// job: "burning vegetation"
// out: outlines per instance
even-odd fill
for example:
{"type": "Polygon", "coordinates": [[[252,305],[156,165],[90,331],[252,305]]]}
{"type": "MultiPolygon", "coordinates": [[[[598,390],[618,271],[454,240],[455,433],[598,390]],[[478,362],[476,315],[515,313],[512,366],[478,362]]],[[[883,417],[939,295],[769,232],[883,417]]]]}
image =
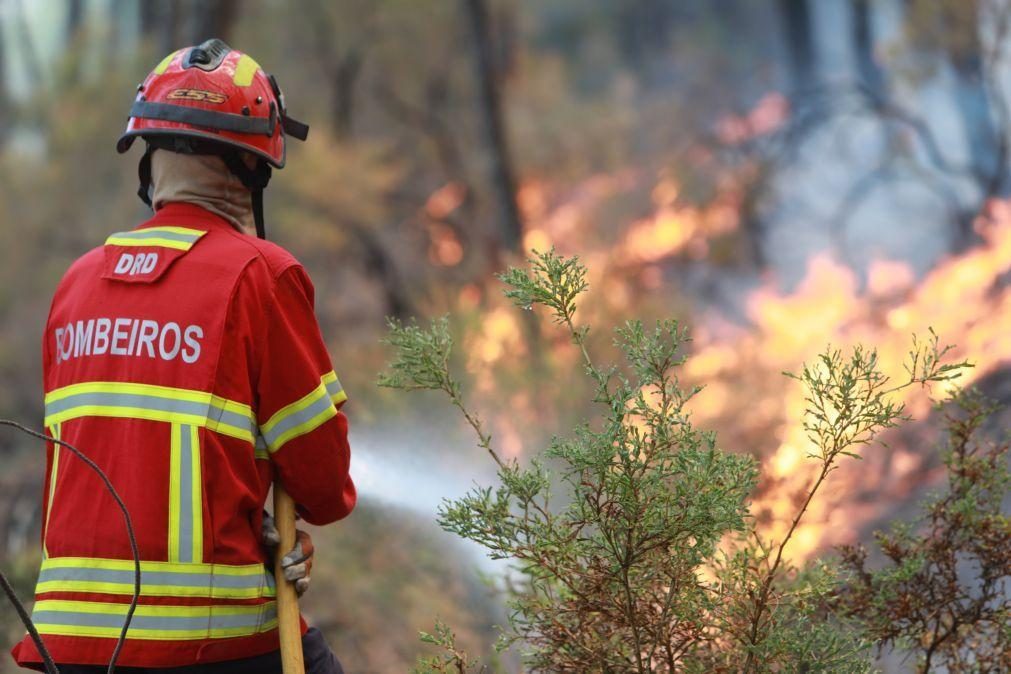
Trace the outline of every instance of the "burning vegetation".
{"type": "MultiPolygon", "coordinates": [[[[532,260],[530,272],[513,269],[502,276],[511,302],[524,309],[542,305],[570,338],[590,383],[598,413],[523,462],[500,455],[479,417],[471,411],[450,368],[453,343],[446,318],[427,329],[392,321],[388,341],[395,355],[380,384],[404,390],[441,390],[460,411],[498,467],[498,486],[477,488],[440,508],[441,527],[484,546],[492,557],[510,560],[513,571],[502,580],[511,615],[503,636],[507,644],[521,642],[528,665],[535,671],[630,672],[870,672],[869,646],[893,644],[908,631],[922,637],[924,672],[942,658],[955,671],[997,671],[1006,664],[1009,600],[1002,592],[1007,579],[1009,519],[999,510],[1008,479],[1005,447],[979,450],[973,434],[994,409],[951,388],[968,363],[951,361],[955,347],[941,347],[937,335],[914,341],[901,365],[885,365],[879,353],[859,346],[823,351],[791,378],[801,388],[799,421],[805,442],[801,462],[810,469],[782,528],[764,526],[752,516],[751,498],[759,468],[749,456],[720,450],[715,434],[695,427],[689,407],[701,389],[680,383],[687,333],[674,321],[659,321],[652,330],[633,320],[614,330],[623,363],[601,364],[590,346],[591,327],[578,321],[577,303],[587,288],[587,270],[576,260],[545,253],[532,260]],[[903,532],[879,539],[898,571],[868,572],[865,551],[845,549],[843,566],[854,573],[841,591],[839,570],[825,562],[796,566],[789,547],[842,465],[873,451],[882,432],[907,420],[909,391],[927,392],[937,387],[953,392],[952,401],[968,412],[968,421],[949,419],[954,448],[946,461],[951,474],[951,493],[931,508],[932,529],[922,539],[903,532]],[[954,570],[967,554],[978,559],[979,592],[954,570]],[[942,603],[911,604],[901,596],[915,594],[917,578],[942,603]]],[[[445,655],[424,661],[423,671],[467,671],[477,665],[457,648],[451,630],[441,623],[422,639],[445,649],[445,655]]]]}
{"type": "MultiPolygon", "coordinates": [[[[753,513],[765,534],[782,537],[799,495],[815,476],[805,457],[813,451],[804,426],[804,387],[779,375],[814,359],[828,345],[847,350],[862,344],[875,345],[885,375],[900,378],[911,334],[926,334],[931,328],[956,345],[951,356],[974,364],[958,383],[966,387],[1011,368],[1011,289],[1005,280],[1011,272],[1011,203],[993,200],[975,222],[978,243],[963,252],[950,254],[921,276],[907,262],[873,259],[863,275],[826,253],[811,257],[801,278],[785,291],[770,275],[757,281],[733,303],[721,302],[711,288],[688,285],[677,300],[661,291],[696,268],[716,265],[712,253],[737,233],[738,209],[731,191],[704,209],[680,204],[677,184],[663,175],[651,191],[655,214],[633,221],[602,241],[600,218],[607,213],[608,203],[635,189],[638,175],[598,176],[569,191],[550,207],[550,190],[543,184],[527,184],[520,195],[529,220],[525,243],[580,254],[595,291],[579,310],[582,320],[601,321],[617,313],[679,309],[693,324],[692,356],[682,372],[686,382],[703,387],[685,408],[700,427],[719,430],[723,447],[759,458],[763,469],[753,513]]],[[[787,554],[798,563],[831,546],[853,542],[940,478],[941,466],[930,445],[936,431],[923,423],[889,435],[887,444],[867,455],[863,463],[845,465],[795,533],[787,554]]],[[[555,336],[540,334],[551,353],[530,366],[532,352],[523,317],[489,296],[476,330],[465,339],[467,369],[475,378],[475,388],[508,457],[522,455],[524,427],[534,420],[558,421],[543,409],[543,400],[517,387],[517,371],[540,366],[559,372],[578,367],[578,352],[555,336]]],[[[931,417],[930,398],[922,389],[907,389],[900,400],[919,420],[931,417]]],[[[482,292],[467,286],[459,303],[466,310],[482,292]]]]}
{"type": "MultiPolygon", "coordinates": [[[[828,345],[846,355],[862,344],[877,351],[876,372],[901,382],[911,337],[933,330],[955,346],[948,357],[973,363],[958,382],[1011,402],[1011,176],[1011,122],[1004,90],[1011,5],[1007,0],[882,0],[874,2],[647,0],[632,2],[306,0],[294,15],[280,2],[181,2],[174,3],[14,2],[0,14],[0,247],[8,252],[0,269],[0,363],[8,383],[0,392],[5,415],[31,420],[39,414],[38,338],[53,285],[74,257],[140,218],[135,172],[109,149],[124,114],[116,90],[129,95],[150,59],[214,33],[259,55],[285,81],[288,101],[313,122],[313,135],[272,183],[267,203],[277,240],[306,264],[316,285],[316,310],[350,396],[354,431],[375,447],[419,455],[404,471],[432,492],[447,479],[416,467],[440,462],[469,484],[471,466],[447,443],[427,451],[415,438],[445,430],[445,419],[374,389],[373,374],[388,355],[377,343],[386,318],[450,314],[464,388],[503,462],[528,463],[551,438],[594,416],[595,381],[583,379],[584,355],[568,336],[503,300],[493,275],[533,250],[580,256],[590,284],[573,317],[578,325],[611,326],[628,317],[677,318],[692,330],[677,386],[693,393],[679,409],[695,431],[717,431],[725,465],[755,465],[746,521],[762,541],[785,544],[764,629],[789,622],[795,635],[811,626],[791,602],[832,598],[823,572],[793,574],[840,544],[870,548],[845,557],[858,580],[844,595],[866,641],[935,644],[933,662],[982,615],[1008,621],[985,610],[926,615],[912,590],[951,581],[937,566],[912,572],[893,557],[949,559],[922,530],[872,546],[871,530],[894,518],[910,519],[916,504],[958,470],[938,449],[946,422],[918,386],[892,396],[916,420],[885,431],[856,461],[839,461],[793,529],[790,528],[821,468],[806,429],[805,383],[780,376],[815,362],[828,345]],[[879,605],[890,586],[908,599],[907,606],[879,605]],[[882,569],[909,574],[900,587],[874,575],[882,569]]],[[[488,645],[496,606],[475,600],[477,581],[443,560],[449,553],[417,525],[431,514],[402,512],[380,501],[382,489],[409,490],[377,469],[376,491],[363,494],[363,511],[334,533],[322,532],[315,593],[305,604],[351,671],[402,671],[418,652],[412,635],[438,612],[452,625],[459,642],[449,666],[488,645]]],[[[29,593],[37,564],[39,458],[37,447],[6,445],[0,499],[0,553],[29,593]]],[[[606,329],[587,334],[586,349],[602,363],[624,358],[606,329]]],[[[724,624],[714,642],[754,624],[747,611],[724,624]]],[[[928,526],[948,533],[965,523],[957,509],[928,526]]],[[[753,549],[751,581],[769,570],[767,554],[753,549]]],[[[710,588],[721,583],[718,566],[702,564],[698,574],[710,588]]],[[[630,413],[627,433],[649,434],[649,426],[630,413]]],[[[452,632],[440,628],[428,641],[450,645],[452,632]]],[[[1008,417],[999,413],[986,435],[1004,431],[1008,417]]],[[[689,620],[667,636],[699,634],[689,620]]],[[[939,382],[934,396],[952,394],[955,383],[939,382]]],[[[0,626],[16,637],[21,630],[0,614],[0,626]]],[[[608,620],[625,620],[613,605],[600,613],[608,620]]],[[[948,585],[937,600],[965,598],[948,585]]],[[[641,394],[655,408],[657,397],[647,386],[641,394]]],[[[729,556],[729,535],[715,547],[729,556]]]]}

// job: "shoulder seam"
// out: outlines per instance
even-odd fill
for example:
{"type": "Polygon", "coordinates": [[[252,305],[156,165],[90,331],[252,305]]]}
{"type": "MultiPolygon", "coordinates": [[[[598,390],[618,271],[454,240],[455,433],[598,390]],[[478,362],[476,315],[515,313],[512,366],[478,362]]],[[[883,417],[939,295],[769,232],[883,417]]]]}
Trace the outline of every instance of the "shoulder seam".
{"type": "Polygon", "coordinates": [[[244,245],[252,249],[257,258],[264,260],[271,274],[272,280],[276,281],[287,271],[293,267],[302,265],[288,250],[277,246],[287,254],[290,259],[287,263],[281,266],[275,271],[275,266],[261,248],[252,241],[249,242],[250,236],[237,231],[233,229],[229,229],[226,233],[238,240],[244,245]]]}

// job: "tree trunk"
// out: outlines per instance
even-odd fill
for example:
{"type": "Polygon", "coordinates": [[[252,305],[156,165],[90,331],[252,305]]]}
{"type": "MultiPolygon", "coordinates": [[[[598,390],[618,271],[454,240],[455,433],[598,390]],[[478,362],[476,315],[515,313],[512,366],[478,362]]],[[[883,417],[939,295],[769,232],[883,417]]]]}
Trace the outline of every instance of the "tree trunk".
{"type": "Polygon", "coordinates": [[[10,11],[14,14],[16,39],[21,52],[21,57],[30,80],[32,88],[37,90],[45,85],[45,72],[37,51],[34,42],[27,18],[25,14],[23,3],[19,0],[15,0],[10,11]]]}
{"type": "Polygon", "coordinates": [[[816,63],[816,54],[812,32],[811,10],[807,0],[778,0],[779,11],[781,16],[789,62],[792,96],[809,94],[815,83],[816,63]]]}
{"type": "Polygon", "coordinates": [[[66,68],[65,75],[70,82],[77,82],[80,76],[82,57],[81,51],[83,47],[83,41],[78,39],[82,28],[84,17],[84,0],[70,0],[68,4],[68,10],[64,42],[73,52],[70,58],[66,60],[66,68]]]}
{"type": "Polygon", "coordinates": [[[490,167],[489,171],[497,204],[500,242],[506,249],[519,250],[522,245],[522,223],[516,199],[516,184],[502,112],[499,85],[493,57],[493,41],[488,12],[485,0],[462,0],[470,28],[481,118],[490,167]]]}
{"type": "Polygon", "coordinates": [[[876,104],[883,102],[886,98],[886,82],[884,73],[876,58],[874,47],[873,13],[871,4],[871,0],[852,0],[852,41],[859,81],[862,86],[876,104]]]}
{"type": "Polygon", "coordinates": [[[3,30],[0,30],[0,152],[13,125],[12,112],[12,108],[7,87],[6,66],[6,51],[5,34],[3,30]]]}
{"type": "Polygon", "coordinates": [[[66,39],[68,43],[75,38],[83,23],[84,13],[84,0],[69,0],[68,9],[66,39]]]}
{"type": "Polygon", "coordinates": [[[618,26],[618,36],[622,51],[639,72],[649,72],[653,55],[668,48],[670,42],[672,29],[676,21],[677,3],[672,3],[666,0],[634,0],[626,3],[616,3],[618,26]]]}
{"type": "Polygon", "coordinates": [[[227,42],[230,37],[237,18],[238,0],[196,0],[190,7],[192,26],[188,42],[192,44],[198,44],[212,38],[219,38],[227,42]]]}
{"type": "Polygon", "coordinates": [[[140,3],[142,35],[154,43],[159,55],[165,55],[183,46],[180,39],[180,13],[178,3],[161,0],[146,0],[140,3]]]}
{"type": "Polygon", "coordinates": [[[335,135],[338,140],[345,140],[351,136],[353,126],[355,90],[363,62],[362,53],[356,49],[350,49],[332,69],[333,91],[333,123],[335,135]]]}
{"type": "Polygon", "coordinates": [[[136,15],[132,6],[125,0],[112,0],[109,11],[110,33],[102,55],[105,63],[110,66],[119,60],[123,47],[124,36],[132,36],[132,25],[124,23],[124,16],[136,21],[136,15]]]}
{"type": "Polygon", "coordinates": [[[960,0],[965,3],[959,20],[966,22],[960,32],[964,39],[947,41],[946,46],[948,59],[956,75],[956,105],[967,141],[971,170],[985,193],[991,195],[1001,190],[1005,176],[1002,138],[995,127],[986,80],[984,58],[978,29],[979,11],[979,0],[960,0]]]}

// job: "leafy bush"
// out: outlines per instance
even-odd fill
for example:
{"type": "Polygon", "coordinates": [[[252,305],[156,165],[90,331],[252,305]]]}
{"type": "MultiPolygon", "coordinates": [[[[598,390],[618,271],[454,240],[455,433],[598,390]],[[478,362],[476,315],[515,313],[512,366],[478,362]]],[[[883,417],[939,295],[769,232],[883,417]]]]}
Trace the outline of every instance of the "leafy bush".
{"type": "MultiPolygon", "coordinates": [[[[446,319],[435,320],[428,329],[392,322],[387,341],[395,355],[379,384],[405,390],[430,389],[444,392],[477,433],[479,445],[497,462],[499,486],[479,487],[440,508],[441,527],[484,546],[492,557],[511,561],[515,572],[504,579],[511,615],[500,645],[519,644],[531,670],[559,672],[869,672],[870,646],[825,607],[837,583],[833,570],[821,564],[800,571],[790,566],[783,552],[810,503],[840,460],[903,419],[903,405],[893,402],[893,394],[906,387],[950,379],[963,364],[943,364],[937,338],[913,345],[905,381],[893,383],[880,372],[875,352],[858,349],[847,355],[832,349],[797,376],[809,393],[806,426],[820,470],[782,541],[767,540],[753,527],[748,504],[759,471],[752,458],[719,450],[714,434],[694,427],[685,406],[698,389],[682,387],[677,376],[688,334],[676,321],[663,321],[650,328],[632,320],[616,330],[616,343],[626,358],[623,364],[598,365],[587,349],[589,327],[576,322],[577,298],[587,287],[583,265],[550,253],[536,255],[529,272],[513,268],[502,276],[508,295],[521,309],[543,306],[579,349],[601,413],[565,438],[557,438],[526,465],[501,458],[479,418],[468,409],[450,367],[453,344],[446,319]]],[[[443,626],[426,639],[445,648],[446,656],[421,663],[420,671],[468,671],[475,666],[455,645],[450,631],[443,626]]]]}
{"type": "Polygon", "coordinates": [[[927,504],[919,531],[908,525],[897,525],[888,533],[876,532],[875,539],[886,562],[879,569],[870,569],[867,550],[863,545],[842,548],[842,566],[848,575],[836,602],[839,609],[857,620],[866,637],[883,646],[893,646],[914,656],[919,672],[942,671],[954,673],[1011,671],[1011,518],[1002,512],[1002,501],[1008,496],[1011,477],[1008,467],[1008,440],[997,443],[980,437],[985,420],[998,408],[976,392],[957,392],[947,416],[948,446],[944,457],[949,483],[948,491],[927,504]]]}

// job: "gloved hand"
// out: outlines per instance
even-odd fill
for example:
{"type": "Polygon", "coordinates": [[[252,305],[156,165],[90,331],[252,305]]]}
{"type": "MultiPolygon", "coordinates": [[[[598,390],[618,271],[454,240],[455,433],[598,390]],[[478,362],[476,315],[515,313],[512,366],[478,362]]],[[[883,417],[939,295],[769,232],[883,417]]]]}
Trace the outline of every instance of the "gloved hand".
{"type": "MultiPolygon", "coordinates": [[[[306,592],[309,586],[314,551],[314,547],[310,536],[306,531],[296,530],[296,546],[282,558],[281,565],[286,579],[294,584],[297,593],[300,597],[306,592]]],[[[276,548],[280,543],[280,536],[273,518],[269,513],[264,512],[261,531],[261,538],[264,545],[271,549],[276,548]]]]}

